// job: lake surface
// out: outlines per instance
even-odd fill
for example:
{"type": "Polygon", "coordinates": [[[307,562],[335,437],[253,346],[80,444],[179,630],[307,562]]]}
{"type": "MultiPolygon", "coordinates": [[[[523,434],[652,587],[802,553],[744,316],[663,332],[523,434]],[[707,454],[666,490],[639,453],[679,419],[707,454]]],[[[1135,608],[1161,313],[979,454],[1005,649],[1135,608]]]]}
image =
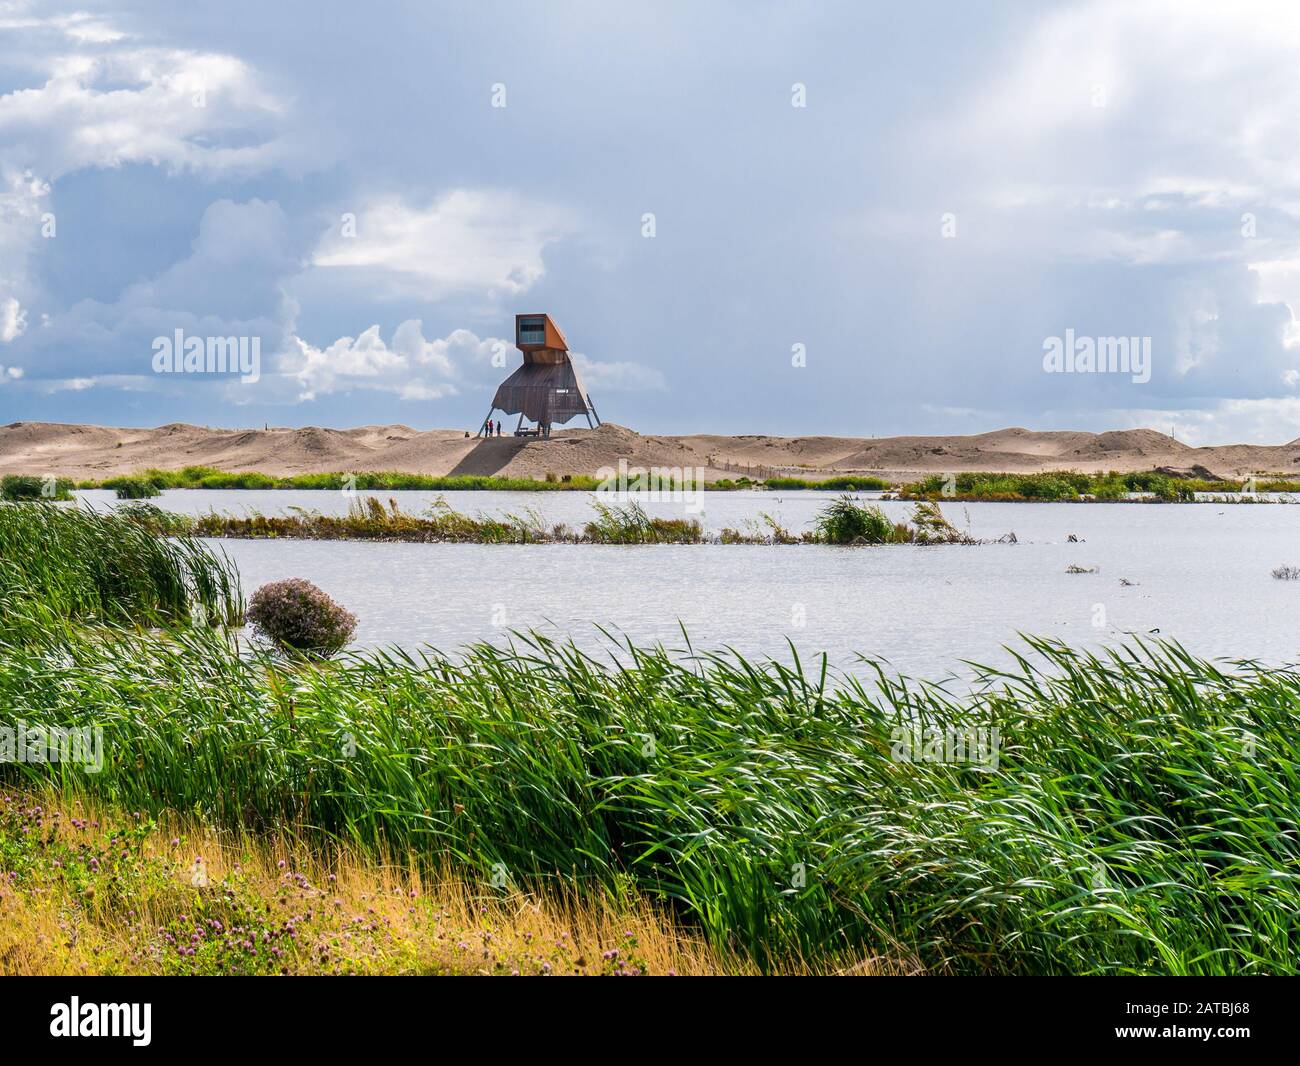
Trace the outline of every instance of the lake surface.
{"type": "MultiPolygon", "coordinates": [[[[1273,579],[1273,567],[1300,564],[1300,508],[1284,505],[972,504],[945,505],[950,520],[980,539],[1015,532],[1019,543],[935,547],[476,545],[282,541],[213,541],[237,563],[247,592],[268,581],[296,575],[314,581],[358,616],[357,645],[432,645],[449,651],[474,640],[506,641],[510,629],[536,628],[599,648],[599,623],[641,641],[682,647],[681,623],[699,650],[731,646],[750,655],[788,656],[787,637],[807,656],[826,651],[835,667],[852,668],[858,655],[881,657],[906,674],[935,678],[964,671],[961,661],[1005,662],[1001,648],[1023,631],[1095,647],[1156,630],[1207,657],[1257,658],[1276,663],[1300,662],[1300,582],[1273,579]],[[1069,575],[1071,565],[1099,571],[1069,575]]],[[[704,499],[705,528],[739,527],[767,510],[795,532],[802,529],[834,493],[710,493],[704,499]]],[[[547,520],[580,525],[591,514],[589,493],[443,493],[456,509],[489,515],[536,509],[547,520]]],[[[249,508],[280,514],[286,506],[337,507],[321,492],[203,492],[186,489],[155,501],[178,511],[249,508]]],[[[384,493],[416,512],[437,493],[384,493]]],[[[889,500],[880,504],[892,517],[907,518],[912,505],[889,500]]],[[[681,503],[649,504],[651,514],[681,515],[681,503]]]]}

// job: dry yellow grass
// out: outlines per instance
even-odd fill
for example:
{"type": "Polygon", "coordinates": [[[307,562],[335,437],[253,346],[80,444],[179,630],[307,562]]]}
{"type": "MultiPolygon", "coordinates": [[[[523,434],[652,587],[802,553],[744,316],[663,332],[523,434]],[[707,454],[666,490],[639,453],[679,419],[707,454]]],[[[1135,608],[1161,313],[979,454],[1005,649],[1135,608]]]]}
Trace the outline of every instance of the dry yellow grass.
{"type": "MultiPolygon", "coordinates": [[[[717,953],[659,908],[635,899],[578,902],[571,893],[538,894],[470,883],[449,873],[432,879],[399,862],[377,862],[343,850],[313,852],[287,835],[255,837],[215,831],[190,820],[170,819],[159,824],[87,803],[9,793],[0,795],[0,975],[286,973],[290,974],[599,975],[693,975],[757,973],[751,962],[717,953]]],[[[811,966],[792,962],[783,972],[899,973],[901,966],[863,959],[811,966]]]]}

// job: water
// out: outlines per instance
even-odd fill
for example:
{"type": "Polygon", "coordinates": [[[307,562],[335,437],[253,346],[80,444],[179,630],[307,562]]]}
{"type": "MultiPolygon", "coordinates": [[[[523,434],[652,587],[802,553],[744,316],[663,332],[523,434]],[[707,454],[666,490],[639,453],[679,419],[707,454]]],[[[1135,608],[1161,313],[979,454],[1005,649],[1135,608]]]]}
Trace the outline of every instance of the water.
{"type": "MultiPolygon", "coordinates": [[[[475,640],[505,641],[509,628],[536,628],[596,648],[604,644],[597,623],[638,640],[682,647],[681,623],[698,649],[735,648],[749,655],[788,657],[787,638],[806,656],[827,651],[833,666],[852,669],[858,655],[882,657],[900,672],[932,678],[965,671],[961,661],[1006,662],[1000,646],[1017,641],[1018,632],[1058,637],[1080,647],[1119,643],[1129,634],[1172,636],[1201,656],[1300,662],[1300,582],[1272,579],[1276,565],[1300,565],[1300,508],[1276,505],[1009,504],[949,504],[944,510],[956,524],[983,539],[1015,531],[1019,543],[937,547],[454,545],[289,541],[217,541],[237,563],[247,592],[268,581],[295,575],[312,580],[359,616],[358,646],[431,644],[449,651],[475,640]],[[1070,565],[1098,569],[1096,573],[1068,574],[1070,565]]],[[[833,494],[719,493],[705,497],[705,527],[739,526],[765,509],[798,532],[833,494]]],[[[549,520],[579,525],[589,514],[590,496],[579,493],[448,493],[458,510],[498,514],[533,507],[549,520]]],[[[187,501],[186,510],[252,506],[271,513],[307,495],[320,510],[326,493],[168,493],[187,501]]],[[[885,500],[884,511],[902,520],[911,505],[885,500]]],[[[648,505],[651,514],[682,514],[682,504],[648,505]]],[[[388,494],[432,500],[433,493],[388,494]]]]}

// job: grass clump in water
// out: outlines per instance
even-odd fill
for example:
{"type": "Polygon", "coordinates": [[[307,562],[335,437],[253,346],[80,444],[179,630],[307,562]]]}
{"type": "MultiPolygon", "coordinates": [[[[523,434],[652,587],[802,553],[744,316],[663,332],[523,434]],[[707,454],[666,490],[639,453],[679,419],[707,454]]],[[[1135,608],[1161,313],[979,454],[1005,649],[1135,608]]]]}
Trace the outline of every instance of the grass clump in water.
{"type": "Polygon", "coordinates": [[[826,505],[818,514],[814,524],[818,538],[826,543],[839,545],[864,544],[902,543],[911,541],[911,533],[905,524],[892,522],[878,506],[861,506],[851,496],[845,495],[826,505]]]}
{"type": "Polygon", "coordinates": [[[114,490],[118,499],[134,500],[155,498],[161,495],[161,489],[150,479],[143,477],[128,477],[124,476],[106,480],[102,484],[103,488],[114,490]]]}
{"type": "Polygon", "coordinates": [[[892,521],[879,506],[862,505],[846,494],[826,505],[819,513],[814,521],[815,539],[823,543],[837,545],[975,543],[949,522],[935,502],[923,501],[914,508],[911,523],[892,521]]]}
{"type": "Polygon", "coordinates": [[[610,544],[680,543],[700,543],[703,539],[702,527],[696,519],[670,519],[650,517],[636,500],[620,504],[608,504],[598,499],[593,504],[598,516],[586,524],[583,531],[585,539],[593,543],[610,544]]]}

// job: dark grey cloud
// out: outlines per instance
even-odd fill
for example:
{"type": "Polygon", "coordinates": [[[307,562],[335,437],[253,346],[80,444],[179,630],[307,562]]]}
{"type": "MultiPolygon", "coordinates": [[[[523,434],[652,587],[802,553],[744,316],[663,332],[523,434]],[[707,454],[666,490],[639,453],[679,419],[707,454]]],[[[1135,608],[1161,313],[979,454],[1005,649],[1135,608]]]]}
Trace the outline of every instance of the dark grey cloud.
{"type": "Polygon", "coordinates": [[[466,424],[478,417],[490,382],[479,357],[520,309],[553,312],[589,362],[588,382],[613,394],[602,415],[650,430],[869,433],[981,430],[1009,424],[1098,428],[1150,422],[1200,440],[1292,438],[1299,405],[1300,145],[1290,134],[1300,100],[1300,16],[1289,5],[1086,2],[1064,6],[676,4],[426,5],[352,13],[344,25],[317,4],[233,2],[216,11],[143,2],[105,5],[80,20],[54,6],[13,6],[0,68],[0,324],[0,365],[23,368],[0,395],[7,416],[132,421],[149,408],[212,423],[249,419],[231,404],[258,404],[273,421],[466,424]],[[153,336],[173,329],[262,335],[270,372],[256,388],[232,394],[207,382],[137,380],[153,336]],[[1081,335],[1150,337],[1152,378],[1043,373],[1043,341],[1070,329],[1081,335]],[[62,223],[53,242],[38,233],[47,211],[62,223]]]}

